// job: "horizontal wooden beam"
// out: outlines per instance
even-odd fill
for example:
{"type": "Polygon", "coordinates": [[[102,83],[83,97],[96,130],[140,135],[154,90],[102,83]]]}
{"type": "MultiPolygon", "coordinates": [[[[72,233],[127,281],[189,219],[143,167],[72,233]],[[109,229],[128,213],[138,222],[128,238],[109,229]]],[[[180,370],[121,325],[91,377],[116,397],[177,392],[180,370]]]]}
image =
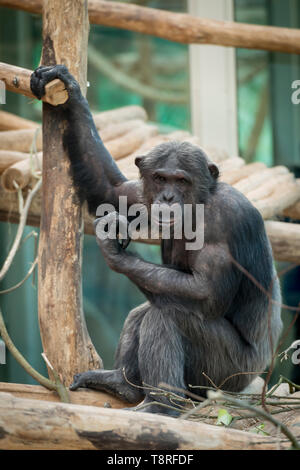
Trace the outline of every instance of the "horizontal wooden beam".
{"type": "MultiPolygon", "coordinates": [[[[32,71],[24,68],[0,62],[0,80],[4,81],[7,90],[24,95],[31,98],[37,98],[32,93],[30,87],[30,78],[32,71]]],[[[45,95],[42,100],[54,106],[65,103],[68,98],[68,94],[63,83],[59,80],[56,79],[46,85],[45,90],[45,95]]]]}
{"type": "Polygon", "coordinates": [[[300,264],[300,225],[296,224],[269,220],[270,221],[265,221],[265,225],[267,233],[271,243],[275,259],[278,261],[286,261],[298,264],[300,264]]]}
{"type": "MultiPolygon", "coordinates": [[[[82,388],[76,391],[68,391],[69,399],[72,404],[81,404],[100,407],[107,407],[121,409],[121,408],[135,406],[123,401],[104,392],[82,388]]],[[[60,402],[60,398],[56,392],[49,390],[42,386],[38,385],[34,385],[13,383],[8,383],[0,382],[0,392],[9,393],[16,397],[30,399],[54,402],[60,402]]]]}
{"type": "MultiPolygon", "coordinates": [[[[124,3],[99,0],[89,0],[88,5],[90,23],[114,27],[159,37],[172,41],[188,44],[209,44],[233,47],[264,50],[300,54],[300,30],[288,28],[254,25],[227,21],[223,21],[194,17],[188,14],[171,12],[124,3]]],[[[42,14],[42,0],[0,0],[0,5],[33,13],[42,14]]]]}
{"type": "Polygon", "coordinates": [[[31,129],[35,129],[40,126],[39,125],[38,123],[21,117],[14,114],[6,111],[0,110],[0,131],[15,130],[31,129]]]}
{"type": "Polygon", "coordinates": [[[279,439],[228,428],[152,414],[71,404],[56,403],[15,397],[8,393],[0,393],[0,449],[10,450],[14,449],[67,450],[172,450],[206,450],[210,449],[219,450],[246,450],[262,449],[274,450],[281,446],[279,439]]]}
{"type": "MultiPolygon", "coordinates": [[[[300,224],[296,224],[273,221],[265,221],[266,230],[272,245],[274,257],[277,261],[284,261],[298,263],[300,264],[300,224]]],[[[18,198],[16,193],[8,192],[4,191],[0,185],[0,221],[15,223],[19,223],[18,204],[18,198]]],[[[27,221],[28,225],[39,226],[40,222],[40,211],[41,195],[39,192],[33,201],[29,212],[27,221]]],[[[93,221],[93,217],[89,215],[86,207],[83,212],[85,227],[85,233],[94,235],[93,221]]],[[[158,240],[138,240],[147,243],[158,244],[158,240]]],[[[28,188],[23,191],[25,196],[28,188]]]]}

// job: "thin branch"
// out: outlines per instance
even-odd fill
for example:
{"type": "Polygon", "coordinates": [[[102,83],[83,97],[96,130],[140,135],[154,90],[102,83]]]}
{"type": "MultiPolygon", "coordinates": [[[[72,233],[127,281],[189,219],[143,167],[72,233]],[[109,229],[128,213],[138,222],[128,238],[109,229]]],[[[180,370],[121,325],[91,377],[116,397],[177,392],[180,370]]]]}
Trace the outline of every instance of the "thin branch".
{"type": "Polygon", "coordinates": [[[161,102],[166,102],[174,104],[186,104],[188,101],[188,95],[180,93],[172,93],[154,88],[141,82],[134,77],[128,75],[117,67],[113,65],[113,63],[96,49],[93,46],[89,45],[88,52],[88,57],[89,61],[95,68],[117,84],[130,91],[141,95],[146,98],[161,102]]]}
{"type": "Polygon", "coordinates": [[[13,286],[7,289],[0,291],[0,295],[9,293],[15,290],[25,283],[26,281],[30,276],[33,272],[38,262],[38,257],[36,257],[29,270],[25,277],[20,282],[13,286]]]}
{"type": "Polygon", "coordinates": [[[39,373],[31,366],[15,346],[12,341],[6,329],[1,309],[0,307],[0,333],[3,340],[6,346],[17,361],[33,379],[34,379],[49,390],[56,390],[57,388],[56,384],[39,373]]]}
{"type": "Polygon", "coordinates": [[[36,184],[33,189],[29,191],[26,201],[22,210],[20,214],[20,220],[16,236],[14,242],[10,251],[6,259],[0,272],[0,282],[4,278],[10,267],[17,251],[19,247],[24,229],[26,222],[29,209],[33,198],[40,188],[42,183],[42,178],[36,184]]]}

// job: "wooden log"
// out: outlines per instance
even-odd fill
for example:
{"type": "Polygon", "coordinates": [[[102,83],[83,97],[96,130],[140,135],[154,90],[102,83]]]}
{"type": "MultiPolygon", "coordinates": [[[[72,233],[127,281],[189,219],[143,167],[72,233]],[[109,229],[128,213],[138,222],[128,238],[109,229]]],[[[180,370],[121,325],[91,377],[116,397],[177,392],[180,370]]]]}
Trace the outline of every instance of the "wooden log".
{"type": "Polygon", "coordinates": [[[101,131],[104,128],[109,125],[116,124],[130,120],[134,120],[139,119],[137,120],[147,121],[147,116],[146,111],[142,107],[135,105],[129,105],[131,106],[126,106],[112,110],[100,112],[93,115],[94,121],[97,129],[101,131]]]}
{"type": "Polygon", "coordinates": [[[246,193],[248,199],[253,202],[259,201],[267,198],[272,195],[272,194],[277,187],[283,188],[286,184],[291,183],[295,183],[295,179],[292,173],[286,173],[288,174],[279,175],[272,178],[268,181],[257,188],[246,193]]]}
{"type": "MultiPolygon", "coordinates": [[[[93,346],[86,328],[82,305],[81,269],[82,255],[82,217],[80,204],[70,174],[70,163],[63,146],[63,134],[66,123],[59,109],[43,103],[43,181],[39,251],[38,290],[38,306],[41,337],[45,354],[67,386],[72,382],[74,373],[102,367],[102,362],[93,346]]],[[[87,47],[89,26],[88,21],[87,2],[83,0],[44,0],[43,5],[43,51],[41,63],[45,65],[65,64],[80,85],[83,95],[86,91],[87,47]]]]}
{"type": "Polygon", "coordinates": [[[12,192],[16,192],[18,187],[22,189],[27,186],[33,174],[38,171],[41,172],[42,168],[42,152],[40,152],[35,156],[34,154],[31,158],[28,154],[27,158],[17,162],[6,169],[3,173],[1,177],[1,183],[4,190],[12,192]],[[17,185],[17,188],[14,183],[14,181],[17,185]]]}
{"type": "MultiPolygon", "coordinates": [[[[141,156],[145,155],[150,152],[153,148],[165,142],[167,142],[174,139],[171,139],[168,134],[164,135],[160,134],[154,136],[143,143],[132,153],[126,157],[126,161],[130,165],[131,165],[131,161],[134,165],[134,162],[136,156],[141,156]]],[[[180,139],[176,139],[174,140],[178,140],[180,139]]],[[[122,168],[124,168],[123,165],[122,168]]]]}
{"type": "MultiPolygon", "coordinates": [[[[31,98],[37,98],[32,93],[30,87],[30,77],[33,71],[1,62],[0,63],[0,80],[4,80],[7,91],[12,91],[16,93],[24,95],[31,98]]],[[[67,101],[68,97],[64,84],[59,80],[54,80],[45,86],[45,94],[42,100],[54,106],[65,103],[67,101]]]]}
{"type": "Polygon", "coordinates": [[[211,146],[206,146],[208,147],[203,147],[203,149],[211,160],[217,164],[225,160],[229,159],[229,154],[223,149],[219,147],[211,146]]]}
{"type": "Polygon", "coordinates": [[[212,449],[216,450],[261,449],[277,449],[281,442],[273,438],[223,427],[172,418],[164,416],[121,410],[114,410],[90,406],[56,403],[14,397],[7,393],[0,393],[0,427],[1,431],[0,448],[10,450],[14,449],[91,450],[182,450],[203,450],[212,449]]]}
{"type": "MultiPolygon", "coordinates": [[[[281,222],[277,222],[276,228],[272,230],[270,238],[273,250],[275,260],[281,260],[294,263],[296,258],[300,264],[300,254],[298,250],[293,251],[293,239],[297,240],[299,236],[300,225],[281,222]]],[[[18,202],[17,194],[4,192],[0,185],[0,221],[12,223],[19,223],[18,202]]],[[[28,215],[27,224],[35,227],[40,225],[41,199],[41,195],[39,192],[33,201],[28,215]]],[[[85,206],[83,211],[84,217],[84,225],[85,233],[94,236],[93,217],[89,215],[85,206]]],[[[159,241],[147,240],[143,240],[143,242],[155,244],[159,244],[159,241]]],[[[124,162],[126,158],[118,161],[118,165],[124,162]]],[[[24,196],[26,196],[27,187],[24,192],[24,196]]],[[[298,245],[296,241],[295,246],[298,245]]]]}
{"type": "Polygon", "coordinates": [[[289,217],[296,220],[300,220],[300,201],[297,202],[284,210],[283,210],[282,214],[287,217],[289,217]]]}
{"type": "MultiPolygon", "coordinates": [[[[86,389],[82,388],[74,392],[69,390],[68,393],[71,404],[85,405],[120,409],[126,407],[131,407],[136,405],[129,404],[109,394],[99,391],[95,391],[91,389],[86,389]]],[[[14,397],[54,402],[60,402],[60,398],[56,392],[49,390],[42,386],[38,385],[32,385],[0,382],[0,392],[11,393],[14,397]]]]}
{"type": "Polygon", "coordinates": [[[135,180],[139,179],[139,171],[138,167],[134,164],[135,159],[130,156],[123,158],[118,161],[118,166],[121,171],[125,176],[127,179],[131,180],[135,180]]]}
{"type": "Polygon", "coordinates": [[[274,256],[277,261],[288,261],[294,263],[300,264],[300,225],[296,224],[267,220],[265,223],[266,230],[272,246],[274,256]]]}
{"type": "Polygon", "coordinates": [[[4,111],[0,111],[0,131],[14,130],[25,129],[35,129],[40,126],[39,125],[39,124],[30,120],[26,119],[23,118],[11,113],[4,111]]]}
{"type": "Polygon", "coordinates": [[[132,120],[126,121],[109,125],[105,127],[102,129],[100,134],[103,141],[105,143],[107,142],[123,136],[129,132],[141,126],[144,122],[144,121],[138,119],[134,119],[132,120]]]}
{"type": "Polygon", "coordinates": [[[6,150],[0,150],[0,175],[5,170],[12,165],[25,159],[29,158],[30,155],[26,153],[22,152],[18,152],[6,150]]]}
{"type": "Polygon", "coordinates": [[[269,197],[259,201],[254,202],[255,207],[259,210],[261,214],[264,219],[269,219],[273,217],[277,214],[281,214],[285,207],[287,207],[300,200],[300,184],[286,184],[283,190],[281,186],[276,188],[273,192],[269,197]]]}
{"type": "MultiPolygon", "coordinates": [[[[89,0],[89,17],[91,23],[104,25],[151,35],[177,42],[188,44],[211,44],[232,47],[266,50],[300,54],[300,32],[296,29],[247,24],[194,17],[188,14],[171,12],[124,3],[99,0],[89,0]]],[[[42,10],[42,0],[0,0],[0,5],[40,14],[42,10]]]]}
{"type": "Polygon", "coordinates": [[[220,176],[220,180],[229,184],[233,184],[236,183],[244,178],[248,177],[254,173],[256,173],[263,170],[267,168],[266,165],[260,162],[255,162],[232,170],[226,171],[220,176]]]}
{"type": "Polygon", "coordinates": [[[232,171],[232,170],[240,168],[244,166],[245,165],[245,161],[242,158],[238,157],[234,157],[218,162],[218,166],[221,175],[226,172],[232,171]]]}
{"type": "Polygon", "coordinates": [[[106,147],[116,161],[120,159],[124,157],[135,151],[144,142],[149,138],[153,136],[159,132],[157,126],[144,124],[134,129],[123,136],[119,138],[107,142],[106,147]]]}
{"type": "Polygon", "coordinates": [[[0,132],[0,150],[6,150],[22,152],[29,153],[34,141],[36,146],[37,151],[42,150],[42,131],[37,129],[33,129],[13,130],[8,131],[0,132]]]}
{"type": "MultiPolygon", "coordinates": [[[[297,202],[289,207],[288,207],[284,209],[282,214],[287,217],[289,217],[296,220],[300,220],[300,201],[297,202]]],[[[299,178],[296,180],[298,185],[299,183],[300,185],[300,178],[299,178]]]]}
{"type": "Polygon", "coordinates": [[[272,178],[277,175],[286,174],[290,171],[286,167],[282,166],[278,166],[271,168],[269,168],[258,173],[255,173],[246,178],[245,178],[232,185],[241,192],[245,194],[256,188],[266,181],[268,181],[272,178]]]}

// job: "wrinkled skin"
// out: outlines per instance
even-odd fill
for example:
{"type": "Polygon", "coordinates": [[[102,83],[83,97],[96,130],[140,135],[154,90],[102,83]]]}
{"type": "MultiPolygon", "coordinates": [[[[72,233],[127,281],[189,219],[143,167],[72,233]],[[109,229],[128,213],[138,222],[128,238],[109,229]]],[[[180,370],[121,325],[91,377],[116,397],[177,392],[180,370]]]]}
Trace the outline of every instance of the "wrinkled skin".
{"type": "MultiPolygon", "coordinates": [[[[101,203],[111,203],[118,210],[118,196],[127,196],[129,204],[143,203],[150,208],[152,203],[178,204],[204,204],[205,227],[203,247],[196,251],[186,250],[186,240],[169,239],[161,241],[162,266],[147,262],[123,249],[128,240],[122,244],[116,239],[96,240],[109,268],[127,276],[146,296],[147,302],[131,312],[126,319],[117,350],[114,370],[101,370],[89,371],[76,375],[70,390],[85,387],[106,391],[132,403],[144,400],[145,407],[140,410],[177,416],[178,411],[167,407],[169,402],[165,396],[151,395],[145,384],[157,386],[162,382],[182,390],[188,389],[190,385],[210,385],[203,372],[218,386],[224,382],[224,390],[240,391],[252,381],[256,372],[264,371],[281,332],[280,305],[280,287],[273,265],[272,253],[261,216],[243,195],[227,184],[218,182],[218,169],[199,148],[187,143],[170,142],[158,146],[146,156],[137,158],[136,163],[140,170],[141,181],[128,181],[120,171],[99,137],[87,101],[82,95],[78,84],[64,66],[40,67],[32,74],[31,89],[39,99],[43,96],[45,84],[58,77],[64,82],[70,99],[57,108],[69,125],[64,137],[64,144],[70,158],[74,182],[82,201],[86,200],[92,215],[101,203]],[[232,258],[245,268],[265,289],[269,289],[273,280],[272,297],[276,301],[271,308],[270,329],[268,329],[268,297],[232,262],[232,258]]],[[[108,225],[120,218],[117,211],[104,216],[108,225]]]]}

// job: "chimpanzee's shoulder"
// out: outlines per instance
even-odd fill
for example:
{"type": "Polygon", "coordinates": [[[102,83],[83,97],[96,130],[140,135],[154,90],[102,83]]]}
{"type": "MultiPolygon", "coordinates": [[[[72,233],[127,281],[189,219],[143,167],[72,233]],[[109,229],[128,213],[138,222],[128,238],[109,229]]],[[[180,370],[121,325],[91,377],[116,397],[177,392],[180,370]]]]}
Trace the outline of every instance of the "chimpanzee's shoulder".
{"type": "Polygon", "coordinates": [[[215,195],[215,201],[221,214],[228,221],[234,221],[236,225],[239,221],[242,222],[246,220],[249,222],[260,224],[264,222],[260,213],[254,206],[246,196],[236,189],[230,185],[224,182],[220,182],[217,187],[215,195]]]}

